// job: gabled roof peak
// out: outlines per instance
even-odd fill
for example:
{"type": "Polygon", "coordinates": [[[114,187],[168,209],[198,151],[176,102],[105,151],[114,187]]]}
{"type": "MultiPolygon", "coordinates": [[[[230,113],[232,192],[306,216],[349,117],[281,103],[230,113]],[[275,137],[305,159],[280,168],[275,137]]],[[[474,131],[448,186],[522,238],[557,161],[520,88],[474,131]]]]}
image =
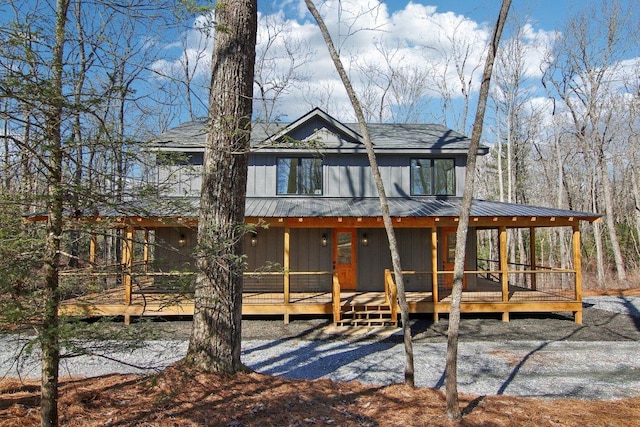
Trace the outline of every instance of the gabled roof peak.
{"type": "Polygon", "coordinates": [[[347,126],[330,115],[319,107],[315,107],[310,111],[287,125],[283,128],[260,143],[259,145],[274,146],[274,145],[287,144],[288,140],[306,140],[317,134],[323,129],[335,135],[338,139],[348,143],[357,144],[362,144],[362,137],[351,128],[347,126]]]}
{"type": "MultiPolygon", "coordinates": [[[[272,151],[281,152],[293,150],[297,153],[322,151],[353,152],[364,152],[362,136],[358,133],[359,127],[357,123],[345,123],[338,120],[317,106],[290,123],[269,122],[257,121],[253,123],[251,134],[251,147],[262,152],[272,151]]],[[[393,151],[404,152],[447,154],[466,154],[470,141],[466,136],[439,124],[385,123],[368,123],[367,127],[376,151],[389,153],[393,151]]],[[[203,149],[206,143],[207,123],[206,119],[183,123],[163,133],[150,141],[149,148],[173,151],[198,151],[203,149]]],[[[488,153],[488,148],[481,145],[479,155],[488,153]]]]}

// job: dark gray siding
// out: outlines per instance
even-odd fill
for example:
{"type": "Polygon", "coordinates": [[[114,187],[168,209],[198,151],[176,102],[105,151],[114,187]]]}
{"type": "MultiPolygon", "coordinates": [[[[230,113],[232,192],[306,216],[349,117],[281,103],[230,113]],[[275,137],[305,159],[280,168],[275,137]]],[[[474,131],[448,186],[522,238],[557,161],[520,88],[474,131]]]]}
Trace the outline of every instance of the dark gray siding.
{"type": "MultiPolygon", "coordinates": [[[[393,269],[386,232],[384,229],[363,229],[358,232],[359,241],[358,254],[359,271],[358,278],[358,290],[365,291],[384,291],[384,269],[393,269]],[[366,247],[361,244],[362,236],[366,232],[369,243],[366,247]]],[[[396,229],[396,237],[400,252],[402,270],[431,271],[430,238],[431,233],[430,229],[396,229]]],[[[432,283],[429,274],[418,277],[407,275],[405,279],[405,287],[407,291],[429,290],[424,288],[432,283]]]]}
{"type": "MultiPolygon", "coordinates": [[[[363,154],[336,153],[323,155],[323,197],[377,197],[377,191],[371,173],[367,156],[363,154]]],[[[163,193],[172,196],[198,196],[201,185],[201,166],[177,166],[159,165],[156,176],[157,182],[163,193]]],[[[277,170],[276,166],[278,155],[257,153],[250,156],[248,172],[247,197],[269,197],[276,196],[277,170]]],[[[378,155],[377,160],[388,197],[407,197],[410,193],[410,155],[392,154],[394,155],[378,155]]],[[[456,170],[456,196],[462,196],[466,163],[465,157],[459,156],[455,158],[456,170]]],[[[293,156],[283,152],[282,156],[293,156]]]]}
{"type": "Polygon", "coordinates": [[[192,256],[193,248],[196,243],[196,229],[183,227],[179,228],[158,228],[155,232],[155,244],[152,249],[153,255],[153,266],[155,270],[167,272],[174,270],[196,270],[195,260],[192,256]],[[182,234],[184,237],[184,244],[180,244],[180,238],[182,234]]]}
{"type": "Polygon", "coordinates": [[[291,271],[332,271],[332,237],[329,230],[317,229],[291,229],[291,238],[290,242],[291,252],[291,271]],[[327,234],[327,246],[323,247],[321,243],[323,234],[327,234]]]}
{"type": "Polygon", "coordinates": [[[284,238],[283,229],[279,228],[270,228],[268,229],[258,229],[256,237],[256,247],[251,246],[251,232],[246,235],[243,243],[244,247],[244,252],[247,257],[247,272],[270,270],[268,269],[280,270],[283,268],[284,260],[284,238]]]}
{"type": "Polygon", "coordinates": [[[358,231],[358,246],[357,250],[358,266],[358,290],[363,291],[384,291],[384,273],[385,269],[392,269],[392,265],[386,233],[384,229],[363,229],[358,231]],[[361,245],[362,236],[366,233],[369,242],[367,247],[361,245]]]}

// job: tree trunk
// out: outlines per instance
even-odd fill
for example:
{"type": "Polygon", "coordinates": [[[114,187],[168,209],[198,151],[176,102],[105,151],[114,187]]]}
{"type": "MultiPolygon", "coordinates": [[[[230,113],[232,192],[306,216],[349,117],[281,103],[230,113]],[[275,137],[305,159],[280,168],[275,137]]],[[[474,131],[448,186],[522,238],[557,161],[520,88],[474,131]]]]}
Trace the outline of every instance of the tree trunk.
{"type": "Polygon", "coordinates": [[[311,0],[305,0],[308,9],[316,20],[321,31],[329,52],[354,109],[364,141],[373,177],[375,182],[379,197],[382,215],[387,235],[398,293],[398,300],[400,308],[405,350],[405,384],[415,387],[414,358],[408,309],[398,246],[393,227],[384,186],[378,167],[377,161],[362,108],[353,87],[331,38],[329,31],[316,7],[311,0]]]}
{"type": "Polygon", "coordinates": [[[460,420],[462,416],[458,399],[457,382],[457,363],[461,297],[464,272],[464,265],[469,217],[472,201],[475,182],[475,172],[477,157],[477,153],[483,128],[483,123],[494,61],[497,53],[498,45],[512,0],[503,0],[487,56],[481,84],[476,114],[471,137],[467,160],[467,170],[465,178],[465,186],[457,233],[454,266],[454,279],[449,319],[446,361],[445,383],[447,415],[450,420],[460,420]]]}
{"type": "Polygon", "coordinates": [[[60,351],[59,338],[59,324],[58,309],[60,296],[59,291],[59,271],[64,193],[63,184],[63,150],[61,136],[61,126],[63,107],[63,62],[67,13],[70,0],[57,0],[56,7],[55,38],[52,54],[51,94],[50,103],[46,116],[46,132],[50,149],[47,171],[48,189],[48,213],[47,234],[45,246],[43,276],[44,274],[44,286],[43,293],[44,305],[43,322],[41,334],[42,366],[41,393],[41,426],[58,426],[58,382],[60,351]]]}
{"type": "MultiPolygon", "coordinates": [[[[557,193],[556,198],[556,206],[559,210],[564,208],[562,195],[564,190],[564,167],[560,149],[561,147],[559,138],[554,138],[554,150],[557,172],[556,182],[557,186],[556,189],[557,193]]],[[[564,229],[560,226],[557,230],[558,239],[559,243],[558,247],[559,251],[560,267],[565,269],[568,264],[568,251],[565,250],[565,244],[564,229]]]]}
{"type": "MultiPolygon", "coordinates": [[[[608,166],[607,162],[604,158],[604,152],[599,157],[599,163],[601,176],[607,227],[609,234],[610,242],[615,262],[618,282],[624,282],[626,279],[626,270],[616,231],[614,206],[611,188],[611,184],[609,180],[608,166]]],[[[622,286],[622,283],[617,284],[622,286]]]]}
{"type": "MultiPolygon", "coordinates": [[[[603,253],[602,234],[599,221],[595,221],[593,224],[593,228],[594,240],[596,248],[596,263],[598,284],[602,286],[605,281],[604,256],[603,253]]],[[[592,209],[594,212],[598,212],[597,195],[597,175],[594,170],[591,182],[591,197],[592,209]]]]}
{"type": "Polygon", "coordinates": [[[640,241],[640,190],[638,184],[638,176],[635,169],[635,161],[634,164],[631,168],[632,192],[634,200],[633,209],[634,213],[633,215],[635,220],[636,236],[640,241]]]}
{"type": "Polygon", "coordinates": [[[216,5],[216,27],[213,59],[208,130],[205,152],[198,234],[198,273],[196,281],[193,323],[186,362],[203,371],[235,373],[240,370],[242,289],[243,259],[242,238],[245,230],[244,223],[247,171],[250,140],[257,18],[257,0],[231,0],[216,5]]]}

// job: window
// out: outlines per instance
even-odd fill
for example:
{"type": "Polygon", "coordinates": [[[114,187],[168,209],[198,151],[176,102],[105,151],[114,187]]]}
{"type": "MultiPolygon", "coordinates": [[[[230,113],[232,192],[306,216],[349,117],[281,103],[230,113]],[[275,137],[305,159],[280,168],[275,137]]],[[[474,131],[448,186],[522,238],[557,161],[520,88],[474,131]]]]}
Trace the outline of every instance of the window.
{"type": "Polygon", "coordinates": [[[156,162],[158,165],[189,166],[202,166],[204,162],[204,152],[176,152],[160,151],[156,153],[156,162]]]}
{"type": "Polygon", "coordinates": [[[295,195],[321,195],[323,178],[322,171],[322,159],[318,158],[279,158],[277,164],[277,194],[282,195],[290,194],[295,195]]]}
{"type": "Polygon", "coordinates": [[[411,195],[455,195],[455,164],[454,159],[411,159],[411,195]]]}

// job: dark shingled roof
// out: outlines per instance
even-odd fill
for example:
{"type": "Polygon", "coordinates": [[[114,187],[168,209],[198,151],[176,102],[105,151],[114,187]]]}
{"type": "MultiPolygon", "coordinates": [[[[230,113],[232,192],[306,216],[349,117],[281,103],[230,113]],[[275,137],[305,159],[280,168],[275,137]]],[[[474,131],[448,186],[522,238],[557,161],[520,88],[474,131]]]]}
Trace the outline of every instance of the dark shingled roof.
{"type": "MultiPolygon", "coordinates": [[[[444,126],[437,124],[412,124],[374,123],[368,125],[369,133],[376,150],[426,150],[467,150],[470,142],[469,138],[444,126]]],[[[340,123],[319,109],[315,109],[306,115],[292,123],[267,123],[257,122],[252,125],[251,145],[263,149],[271,147],[280,148],[288,148],[277,141],[267,141],[272,137],[279,136],[290,131],[295,132],[296,126],[303,126],[306,121],[326,127],[329,131],[345,136],[346,140],[337,143],[329,142],[323,147],[328,149],[353,147],[363,149],[360,133],[359,125],[355,123],[340,123]],[[349,142],[353,136],[359,139],[354,143],[349,142]]],[[[202,119],[181,124],[159,135],[151,141],[151,146],[156,148],[193,150],[204,147],[206,140],[206,120],[202,119]]],[[[486,147],[481,147],[480,151],[482,155],[487,151],[486,147]]],[[[305,149],[302,145],[297,149],[305,149]]]]}

